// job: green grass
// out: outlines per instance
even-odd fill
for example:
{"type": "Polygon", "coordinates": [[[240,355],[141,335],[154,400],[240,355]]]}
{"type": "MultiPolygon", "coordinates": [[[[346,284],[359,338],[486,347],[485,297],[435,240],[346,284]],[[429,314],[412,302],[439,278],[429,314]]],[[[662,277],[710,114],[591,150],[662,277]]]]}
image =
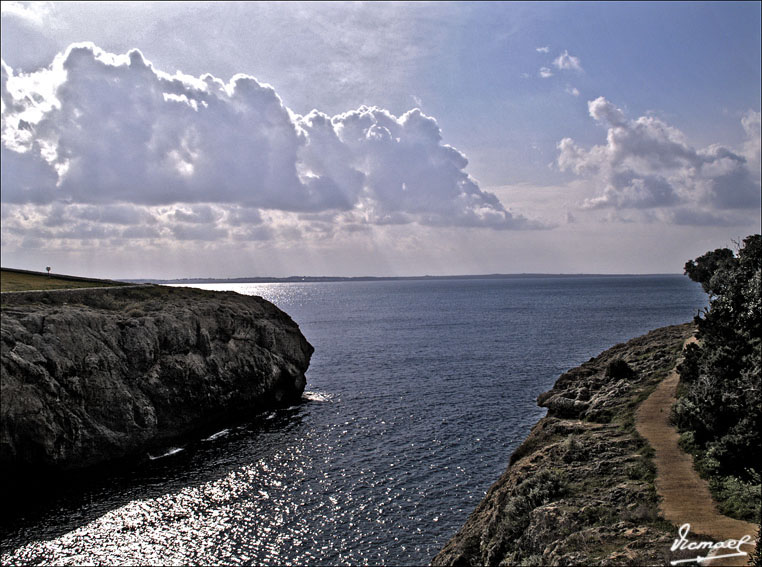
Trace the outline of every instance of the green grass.
{"type": "Polygon", "coordinates": [[[112,281],[104,280],[92,280],[88,281],[72,280],[55,276],[49,276],[44,274],[24,273],[5,270],[0,270],[0,291],[4,292],[11,291],[21,291],[67,289],[112,286],[123,285],[112,281]]]}

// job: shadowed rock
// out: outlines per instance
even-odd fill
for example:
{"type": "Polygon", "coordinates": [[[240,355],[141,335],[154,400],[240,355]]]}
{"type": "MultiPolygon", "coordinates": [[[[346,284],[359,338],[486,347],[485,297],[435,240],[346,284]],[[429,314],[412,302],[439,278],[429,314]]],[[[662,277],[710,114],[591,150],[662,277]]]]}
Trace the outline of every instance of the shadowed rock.
{"type": "Polygon", "coordinates": [[[244,418],[264,409],[298,402],[306,384],[305,374],[313,350],[289,316],[264,299],[236,294],[156,286],[143,286],[118,289],[59,293],[3,294],[1,375],[0,462],[5,475],[21,478],[28,473],[71,472],[134,456],[169,445],[203,429],[244,418]]]}

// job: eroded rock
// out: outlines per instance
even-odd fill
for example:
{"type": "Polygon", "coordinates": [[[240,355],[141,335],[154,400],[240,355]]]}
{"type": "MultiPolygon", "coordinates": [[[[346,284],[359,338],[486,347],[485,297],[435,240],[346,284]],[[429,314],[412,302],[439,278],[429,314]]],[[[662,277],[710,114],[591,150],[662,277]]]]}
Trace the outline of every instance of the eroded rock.
{"type": "Polygon", "coordinates": [[[44,293],[45,302],[33,293],[3,297],[1,374],[0,461],[4,474],[19,475],[32,470],[72,471],[139,454],[171,443],[205,427],[247,417],[263,409],[299,401],[306,383],[305,375],[313,349],[289,316],[264,299],[236,294],[154,286],[71,294],[44,293]]]}

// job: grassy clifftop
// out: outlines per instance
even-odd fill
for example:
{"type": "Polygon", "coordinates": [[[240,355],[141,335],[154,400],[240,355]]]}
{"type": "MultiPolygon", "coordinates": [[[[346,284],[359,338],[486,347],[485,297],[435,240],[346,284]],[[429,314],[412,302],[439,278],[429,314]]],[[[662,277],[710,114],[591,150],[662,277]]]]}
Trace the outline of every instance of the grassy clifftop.
{"type": "Polygon", "coordinates": [[[41,272],[1,268],[0,273],[0,291],[5,292],[84,288],[93,287],[104,287],[126,285],[116,281],[63,275],[51,275],[41,272]]]}

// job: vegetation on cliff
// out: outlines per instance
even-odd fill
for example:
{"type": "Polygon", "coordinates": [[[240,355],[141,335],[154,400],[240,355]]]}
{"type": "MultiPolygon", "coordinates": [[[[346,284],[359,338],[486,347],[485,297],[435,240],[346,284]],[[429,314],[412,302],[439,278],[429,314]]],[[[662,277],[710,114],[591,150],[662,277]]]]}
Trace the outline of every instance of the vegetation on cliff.
{"type": "Polygon", "coordinates": [[[127,285],[116,281],[45,273],[3,268],[0,271],[0,291],[7,292],[38,290],[71,289],[127,285]]]}
{"type": "Polygon", "coordinates": [[[433,560],[433,565],[565,565],[664,564],[684,556],[669,551],[674,539],[674,526],[660,517],[658,496],[654,485],[655,469],[652,459],[653,450],[636,431],[634,425],[636,409],[675,366],[684,342],[696,329],[690,324],[659,329],[623,344],[617,345],[560,377],[552,389],[538,397],[538,404],[548,408],[548,415],[537,423],[528,437],[511,457],[508,469],[492,487],[460,531],[433,560]]]}
{"type": "Polygon", "coordinates": [[[762,463],[759,456],[762,445],[760,434],[762,427],[762,235],[752,235],[743,240],[737,254],[726,248],[714,250],[686,263],[684,272],[694,281],[699,282],[710,297],[710,307],[696,318],[698,344],[689,345],[684,361],[680,367],[681,395],[673,411],[673,419],[682,433],[683,447],[695,455],[698,470],[710,480],[710,485],[723,513],[741,519],[759,522],[762,463]]]}
{"type": "MultiPolygon", "coordinates": [[[[676,527],[661,517],[654,479],[653,449],[634,431],[634,412],[676,364],[684,340],[698,331],[699,344],[690,346],[681,365],[681,398],[671,414],[683,431],[683,445],[694,451],[700,468],[708,475],[722,512],[758,522],[760,513],[760,449],[762,309],[762,236],[747,237],[736,254],[727,249],[715,250],[687,263],[684,271],[710,295],[710,307],[690,325],[663,328],[613,348],[561,376],[550,391],[540,395],[537,402],[549,411],[511,457],[510,464],[460,530],[433,560],[433,565],[662,564],[695,556],[695,551],[681,557],[682,550],[669,555],[676,527]]],[[[753,565],[760,565],[759,548],[753,565]]]]}

